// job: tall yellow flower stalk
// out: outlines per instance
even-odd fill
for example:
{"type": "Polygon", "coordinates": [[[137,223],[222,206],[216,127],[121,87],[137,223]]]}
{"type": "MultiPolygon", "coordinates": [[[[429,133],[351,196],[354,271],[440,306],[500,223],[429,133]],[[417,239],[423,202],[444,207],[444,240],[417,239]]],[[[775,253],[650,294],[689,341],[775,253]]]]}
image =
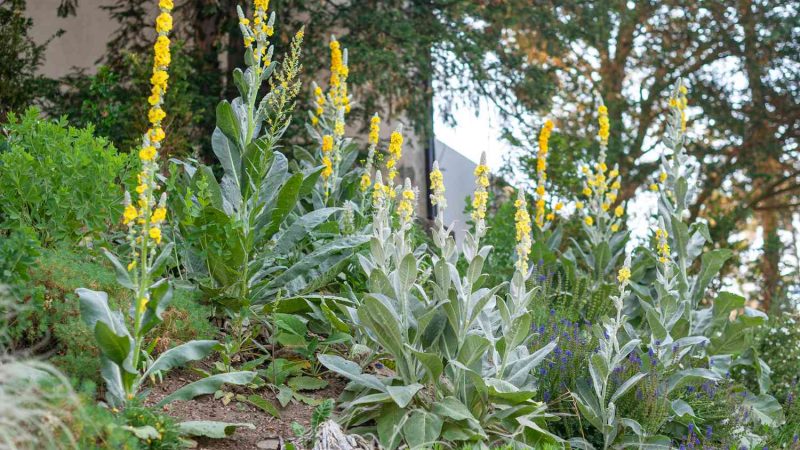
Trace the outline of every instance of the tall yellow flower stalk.
{"type": "Polygon", "coordinates": [[[528,211],[526,198],[522,190],[518,190],[518,195],[515,204],[516,209],[515,218],[516,244],[517,261],[515,263],[516,268],[520,271],[522,275],[526,275],[528,271],[528,260],[532,245],[531,234],[531,219],[528,211]]]}
{"type": "Polygon", "coordinates": [[[416,192],[412,186],[409,178],[406,178],[402,189],[400,193],[400,199],[397,208],[397,212],[402,230],[407,229],[412,223],[414,216],[416,201],[416,192]]]}
{"type": "Polygon", "coordinates": [[[160,13],[156,20],[156,30],[158,34],[154,47],[154,64],[151,79],[151,93],[147,100],[150,105],[148,116],[150,126],[144,136],[139,154],[141,169],[137,176],[138,184],[136,188],[137,200],[133,203],[130,192],[125,194],[123,220],[128,229],[128,236],[132,250],[131,260],[127,267],[135,286],[135,350],[133,365],[137,368],[142,339],[140,331],[142,318],[150,298],[150,270],[162,239],[161,225],[166,218],[166,193],[158,194],[159,186],[156,177],[159,168],[158,161],[158,154],[165,136],[162,122],[166,115],[163,106],[169,78],[168,69],[171,62],[169,33],[172,28],[172,16],[173,2],[169,0],[159,0],[160,13]]]}
{"type": "Polygon", "coordinates": [[[330,89],[330,96],[334,106],[337,109],[342,108],[346,114],[350,112],[350,102],[347,89],[347,78],[349,74],[349,70],[347,64],[347,50],[342,50],[339,42],[333,36],[329,45],[331,54],[330,79],[329,83],[330,89]]]}
{"type": "Polygon", "coordinates": [[[489,176],[489,169],[486,163],[486,153],[482,152],[479,165],[475,168],[474,172],[476,188],[473,195],[472,204],[473,209],[471,216],[475,224],[475,229],[476,239],[480,239],[483,235],[485,231],[485,222],[488,198],[489,176]]]}
{"type": "Polygon", "coordinates": [[[539,228],[543,227],[545,222],[546,192],[546,183],[547,179],[546,168],[547,155],[549,150],[549,139],[554,126],[552,120],[547,120],[540,132],[538,141],[539,147],[537,158],[537,174],[536,201],[535,222],[539,228]]]}
{"type": "Polygon", "coordinates": [[[618,198],[621,185],[618,167],[615,165],[610,171],[606,162],[610,130],[610,124],[607,107],[602,102],[598,109],[598,121],[599,127],[598,136],[600,143],[600,156],[594,167],[586,166],[582,167],[582,174],[586,177],[582,193],[585,198],[576,203],[577,208],[582,215],[584,224],[591,230],[590,237],[597,242],[608,239],[610,235],[619,231],[624,213],[624,208],[621,204],[612,209],[618,198]]]}
{"type": "Polygon", "coordinates": [[[397,168],[399,162],[402,157],[402,147],[403,143],[402,126],[399,126],[391,135],[388,150],[388,157],[386,161],[386,168],[388,172],[387,183],[391,188],[393,186],[393,182],[398,173],[397,168]]]}
{"type": "Polygon", "coordinates": [[[380,131],[380,117],[375,113],[370,121],[370,129],[368,139],[369,146],[367,159],[366,160],[364,173],[362,174],[360,182],[360,188],[363,194],[371,186],[371,176],[373,169],[376,149],[379,141],[380,131]]]}

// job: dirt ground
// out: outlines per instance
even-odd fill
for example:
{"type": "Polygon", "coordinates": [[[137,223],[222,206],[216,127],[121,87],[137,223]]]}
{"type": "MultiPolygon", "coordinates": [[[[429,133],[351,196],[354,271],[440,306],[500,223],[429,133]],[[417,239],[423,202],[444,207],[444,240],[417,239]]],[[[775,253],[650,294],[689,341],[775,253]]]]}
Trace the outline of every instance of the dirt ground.
{"type": "MultiPolygon", "coordinates": [[[[234,400],[225,405],[221,399],[215,399],[213,395],[204,395],[189,401],[176,401],[166,405],[164,412],[180,421],[197,420],[207,420],[234,423],[252,423],[256,429],[240,428],[231,436],[225,439],[198,439],[198,449],[231,450],[276,449],[281,438],[288,440],[295,438],[291,428],[292,422],[297,422],[308,428],[314,407],[298,401],[292,400],[285,408],[281,408],[274,394],[268,388],[255,392],[268,400],[278,407],[281,417],[276,418],[254,406],[234,400]]],[[[171,372],[162,383],[153,388],[147,402],[154,404],[167,395],[190,382],[197,380],[199,376],[190,371],[182,370],[171,372]]],[[[346,384],[343,380],[329,374],[322,377],[330,384],[326,388],[315,391],[304,391],[303,394],[320,400],[328,398],[336,400],[346,384]]],[[[223,386],[224,391],[250,395],[252,391],[240,389],[234,386],[223,386]]]]}

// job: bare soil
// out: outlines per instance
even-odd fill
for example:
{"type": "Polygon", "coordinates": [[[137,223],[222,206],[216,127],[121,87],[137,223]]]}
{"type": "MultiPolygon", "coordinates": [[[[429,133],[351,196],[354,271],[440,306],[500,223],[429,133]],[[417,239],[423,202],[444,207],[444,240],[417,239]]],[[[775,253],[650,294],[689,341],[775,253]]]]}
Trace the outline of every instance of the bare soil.
{"type": "MultiPolygon", "coordinates": [[[[257,445],[263,441],[293,440],[294,436],[291,429],[292,422],[297,422],[308,428],[314,407],[293,399],[285,408],[281,408],[280,404],[270,389],[265,388],[255,392],[234,386],[223,386],[224,391],[248,395],[256,393],[274,404],[280,412],[280,418],[276,418],[254,406],[234,400],[225,405],[221,399],[215,399],[213,395],[201,396],[189,401],[175,401],[165,406],[164,412],[180,421],[199,420],[207,420],[234,423],[252,423],[256,429],[240,428],[231,436],[225,439],[211,439],[201,438],[197,439],[199,449],[229,450],[247,450],[263,448],[257,445]]],[[[148,399],[148,403],[154,404],[177,389],[200,378],[197,374],[186,370],[179,370],[169,373],[162,383],[153,388],[148,399]]],[[[330,384],[325,388],[315,391],[303,391],[301,394],[321,400],[328,398],[337,399],[345,385],[345,381],[330,374],[326,374],[321,377],[330,384]]]]}

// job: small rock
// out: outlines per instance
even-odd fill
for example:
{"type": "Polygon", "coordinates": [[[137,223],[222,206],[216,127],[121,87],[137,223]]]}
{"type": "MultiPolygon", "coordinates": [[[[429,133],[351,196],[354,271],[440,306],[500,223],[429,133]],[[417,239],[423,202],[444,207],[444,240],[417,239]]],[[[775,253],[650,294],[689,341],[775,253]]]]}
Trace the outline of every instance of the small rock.
{"type": "Polygon", "coordinates": [[[275,438],[271,438],[265,440],[259,441],[256,445],[257,449],[274,450],[278,450],[280,446],[280,440],[275,438]]]}

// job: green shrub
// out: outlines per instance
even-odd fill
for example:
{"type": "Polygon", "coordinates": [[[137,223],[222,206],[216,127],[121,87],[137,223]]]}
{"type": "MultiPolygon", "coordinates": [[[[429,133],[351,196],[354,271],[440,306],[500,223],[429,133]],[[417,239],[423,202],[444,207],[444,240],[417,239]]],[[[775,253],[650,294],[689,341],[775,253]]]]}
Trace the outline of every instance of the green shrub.
{"type": "Polygon", "coordinates": [[[7,123],[2,126],[5,137],[0,143],[0,210],[3,229],[14,229],[23,226],[31,227],[43,245],[50,246],[57,242],[75,243],[87,236],[95,236],[107,230],[120,216],[122,196],[122,178],[128,166],[126,156],[118,154],[114,147],[104,139],[94,137],[92,127],[81,129],[69,127],[64,119],[54,120],[41,119],[38,108],[30,108],[20,117],[10,113],[7,123]]]}
{"type": "MultiPolygon", "coordinates": [[[[22,300],[26,306],[9,325],[8,332],[13,344],[18,348],[34,348],[53,352],[52,362],[74,380],[99,380],[99,361],[94,337],[81,320],[78,300],[74,292],[77,287],[86,286],[107,292],[114,307],[126,309],[130,301],[129,291],[118,285],[113,268],[101,257],[93,257],[84,253],[74,253],[64,249],[50,250],[46,249],[30,269],[30,283],[33,287],[22,300]]],[[[164,322],[160,325],[159,340],[153,343],[157,350],[162,350],[178,343],[212,335],[214,331],[208,320],[210,310],[195,300],[195,293],[179,289],[175,293],[172,307],[164,313],[164,322]]]]}

